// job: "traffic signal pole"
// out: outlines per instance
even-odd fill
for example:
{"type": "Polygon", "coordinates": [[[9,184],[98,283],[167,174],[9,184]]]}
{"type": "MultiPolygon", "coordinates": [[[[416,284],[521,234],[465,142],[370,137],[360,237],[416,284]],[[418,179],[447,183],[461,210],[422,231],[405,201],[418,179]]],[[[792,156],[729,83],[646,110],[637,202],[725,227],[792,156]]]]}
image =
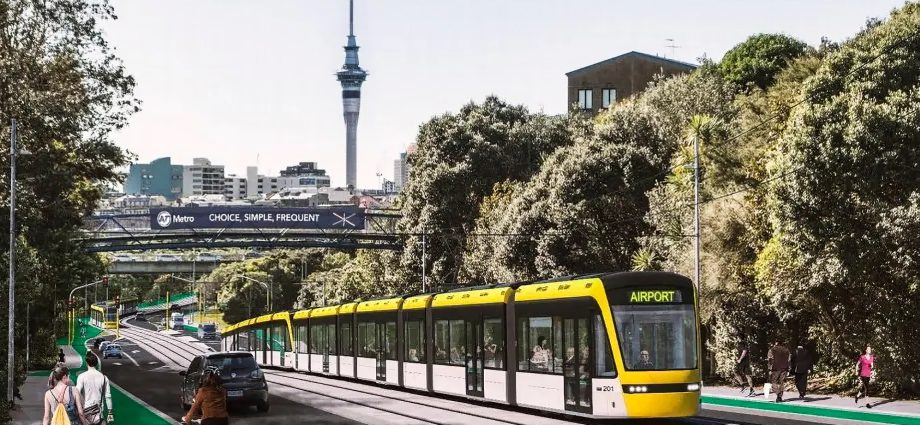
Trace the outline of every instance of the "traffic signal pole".
{"type": "Polygon", "coordinates": [[[75,292],[81,289],[96,285],[100,283],[109,281],[107,276],[100,280],[76,287],[70,293],[68,297],[68,305],[70,312],[69,325],[68,329],[69,333],[68,338],[69,343],[73,344],[76,321],[74,300],[73,297],[75,292]]]}

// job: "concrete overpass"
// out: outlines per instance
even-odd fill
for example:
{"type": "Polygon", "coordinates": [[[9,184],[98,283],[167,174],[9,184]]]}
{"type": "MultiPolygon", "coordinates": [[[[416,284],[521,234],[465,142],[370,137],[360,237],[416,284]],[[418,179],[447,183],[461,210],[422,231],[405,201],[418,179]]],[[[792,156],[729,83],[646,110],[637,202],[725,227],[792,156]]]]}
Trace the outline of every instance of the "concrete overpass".
{"type": "Polygon", "coordinates": [[[114,261],[108,268],[108,274],[159,274],[182,273],[190,274],[193,273],[208,273],[214,270],[221,262],[202,262],[180,261],[114,261]]]}

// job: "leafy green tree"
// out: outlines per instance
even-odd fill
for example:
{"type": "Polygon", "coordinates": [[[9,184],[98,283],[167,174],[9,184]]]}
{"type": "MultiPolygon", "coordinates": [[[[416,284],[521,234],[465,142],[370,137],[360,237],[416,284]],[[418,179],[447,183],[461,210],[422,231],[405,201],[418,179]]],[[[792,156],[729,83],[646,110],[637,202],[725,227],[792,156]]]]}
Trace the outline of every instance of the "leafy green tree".
{"type": "Polygon", "coordinates": [[[782,34],[758,34],[750,37],[727,52],[719,64],[719,68],[727,80],[743,87],[754,86],[764,90],[772,84],[778,72],[785,68],[788,62],[812,50],[806,43],[792,37],[782,34]]]}
{"type": "MultiPolygon", "coordinates": [[[[126,72],[107,44],[98,24],[115,16],[106,0],[84,2],[7,0],[0,3],[0,124],[3,130],[2,144],[9,143],[9,122],[14,118],[18,121],[19,145],[32,153],[20,157],[17,213],[19,220],[17,307],[17,322],[23,324],[26,305],[30,304],[34,323],[63,323],[62,302],[72,287],[94,280],[102,271],[102,264],[96,257],[84,253],[74,237],[83,217],[90,213],[101,195],[100,185],[117,181],[116,168],[127,164],[128,155],[109,140],[111,132],[126,125],[129,115],[137,110],[138,102],[133,97],[134,80],[126,72]]],[[[31,326],[32,357],[39,365],[52,359],[55,336],[61,337],[64,327],[31,326]]],[[[24,359],[25,326],[16,326],[17,359],[24,359]]],[[[9,145],[5,145],[0,166],[8,170],[9,145]]],[[[0,187],[0,198],[9,199],[7,186],[0,187]]],[[[26,366],[20,363],[17,380],[21,382],[26,366]]],[[[0,231],[8,232],[8,225],[3,221],[0,231]]],[[[0,350],[0,358],[6,355],[5,343],[0,350]]],[[[5,335],[5,320],[0,326],[5,335]]],[[[0,379],[6,379],[4,367],[0,379]]]]}
{"type": "Polygon", "coordinates": [[[575,130],[570,117],[552,117],[528,112],[524,107],[510,105],[494,97],[488,97],[481,104],[472,103],[465,106],[457,113],[438,116],[421,125],[417,139],[418,151],[410,157],[412,176],[402,194],[403,215],[398,229],[407,235],[399,265],[404,275],[397,280],[420,286],[423,233],[433,235],[426,239],[427,270],[432,283],[455,282],[461,269],[468,233],[473,230],[482,199],[490,194],[495,184],[504,181],[523,181],[537,171],[544,157],[558,147],[571,143],[575,130]]]}
{"type": "Polygon", "coordinates": [[[888,21],[865,31],[829,56],[802,91],[806,102],[794,112],[782,141],[781,153],[768,170],[775,181],[771,186],[769,205],[774,232],[757,260],[757,277],[781,317],[815,317],[808,329],[826,355],[825,366],[836,371],[842,384],[851,378],[851,364],[862,344],[875,344],[881,358],[879,376],[890,390],[914,388],[920,380],[920,346],[914,332],[917,317],[909,312],[920,310],[918,280],[902,253],[915,252],[915,242],[906,240],[901,232],[916,228],[910,212],[916,210],[916,197],[920,190],[920,150],[916,149],[920,134],[920,79],[920,4],[910,3],[893,13],[888,21]]]}

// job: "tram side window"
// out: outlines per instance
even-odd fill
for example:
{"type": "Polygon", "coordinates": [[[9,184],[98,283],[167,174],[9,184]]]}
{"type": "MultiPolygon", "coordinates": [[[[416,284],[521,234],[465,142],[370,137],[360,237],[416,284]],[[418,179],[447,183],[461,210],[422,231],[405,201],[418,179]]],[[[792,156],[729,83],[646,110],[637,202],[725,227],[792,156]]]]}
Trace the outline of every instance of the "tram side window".
{"type": "Polygon", "coordinates": [[[405,332],[406,338],[406,356],[405,361],[410,362],[425,362],[424,343],[424,321],[406,321],[405,324],[406,328],[405,332]]]}
{"type": "Polygon", "coordinates": [[[330,355],[337,355],[336,344],[336,324],[327,324],[327,349],[330,355]]]}
{"type": "Polygon", "coordinates": [[[290,347],[288,340],[288,336],[286,327],[280,324],[272,327],[272,343],[271,347],[272,351],[277,351],[286,352],[290,347]]]}
{"type": "Polygon", "coordinates": [[[295,333],[296,343],[295,347],[297,353],[307,353],[308,345],[308,329],[306,325],[297,324],[299,325],[295,325],[295,333]]]}
{"type": "Polygon", "coordinates": [[[341,355],[351,356],[354,354],[352,348],[352,337],[351,322],[342,323],[340,331],[341,345],[341,355]]]}
{"type": "Polygon", "coordinates": [[[365,322],[359,324],[359,340],[361,355],[363,357],[370,357],[375,358],[377,354],[376,330],[374,322],[365,322]]]}
{"type": "Polygon", "coordinates": [[[249,344],[249,335],[248,331],[244,331],[236,333],[236,345],[235,349],[241,351],[250,351],[249,344]]]}
{"type": "Polygon", "coordinates": [[[318,325],[314,323],[310,325],[310,354],[317,354],[322,352],[320,348],[322,339],[322,326],[318,325]]]}
{"type": "Polygon", "coordinates": [[[449,333],[449,321],[445,320],[439,320],[435,322],[434,346],[435,356],[434,362],[441,364],[448,364],[449,360],[448,353],[450,348],[449,333]]]}
{"type": "Polygon", "coordinates": [[[611,347],[603,319],[600,315],[594,315],[594,327],[596,347],[596,352],[595,357],[596,361],[595,368],[595,375],[605,377],[617,377],[617,371],[611,353],[611,347]]]}
{"type": "Polygon", "coordinates": [[[484,367],[491,368],[504,369],[504,349],[505,345],[502,319],[498,318],[484,319],[484,367]]]}
{"type": "Polygon", "coordinates": [[[554,354],[551,346],[553,339],[553,317],[527,317],[519,318],[517,328],[519,365],[517,370],[540,372],[552,372],[554,368],[554,354]]]}
{"type": "Polygon", "coordinates": [[[264,350],[264,329],[254,329],[253,332],[253,341],[256,343],[252,346],[251,351],[260,351],[264,350]]]}
{"type": "Polygon", "coordinates": [[[465,322],[462,320],[450,320],[450,333],[449,337],[450,343],[450,364],[463,366],[467,355],[465,339],[465,322]]]}
{"type": "Polygon", "coordinates": [[[385,327],[385,340],[386,358],[390,360],[397,360],[397,331],[395,322],[386,322],[385,327]]]}

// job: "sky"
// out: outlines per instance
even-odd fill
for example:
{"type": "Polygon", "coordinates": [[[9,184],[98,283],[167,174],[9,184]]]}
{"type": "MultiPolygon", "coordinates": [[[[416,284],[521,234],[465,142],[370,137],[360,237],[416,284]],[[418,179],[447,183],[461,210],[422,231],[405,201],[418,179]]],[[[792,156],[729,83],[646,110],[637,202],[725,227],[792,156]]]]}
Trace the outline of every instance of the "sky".
{"type": "MultiPolygon", "coordinates": [[[[761,1],[715,0],[680,1],[564,0],[355,0],[355,26],[361,66],[370,73],[363,87],[358,133],[358,187],[379,188],[381,177],[393,180],[393,162],[415,139],[420,123],[493,94],[507,101],[550,114],[566,112],[566,72],[633,50],[693,63],[703,56],[718,60],[729,49],[752,34],[779,31],[816,46],[824,36],[839,42],[855,34],[869,17],[885,17],[904,0],[783,0],[761,1]]],[[[190,164],[193,157],[205,157],[225,167],[227,174],[245,175],[247,166],[258,165],[260,174],[277,175],[279,170],[302,161],[314,161],[331,176],[333,187],[345,184],[345,136],[340,87],[333,74],[343,65],[348,21],[348,0],[111,0],[119,19],[103,23],[106,37],[137,82],[135,93],[143,107],[113,139],[143,163],[169,155],[174,164],[190,164]]]]}

